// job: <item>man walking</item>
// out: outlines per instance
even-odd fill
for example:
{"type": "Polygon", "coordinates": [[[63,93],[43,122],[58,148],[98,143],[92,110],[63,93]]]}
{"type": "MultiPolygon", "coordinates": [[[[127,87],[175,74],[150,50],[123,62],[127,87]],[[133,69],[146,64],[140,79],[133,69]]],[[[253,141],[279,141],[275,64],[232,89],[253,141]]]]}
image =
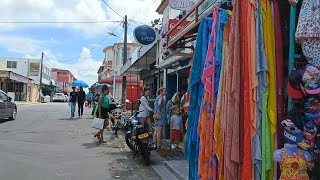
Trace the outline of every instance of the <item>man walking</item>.
{"type": "Polygon", "coordinates": [[[80,91],[78,93],[78,114],[80,119],[82,118],[83,114],[83,110],[84,102],[86,98],[86,94],[83,90],[83,88],[84,87],[80,86],[80,91]]]}
{"type": "Polygon", "coordinates": [[[74,91],[70,92],[70,97],[69,101],[71,109],[71,119],[74,118],[75,114],[74,114],[75,112],[76,104],[78,97],[78,93],[75,91],[76,87],[72,87],[72,90],[74,91]]]}
{"type": "Polygon", "coordinates": [[[91,92],[90,91],[87,95],[87,99],[89,108],[93,107],[92,106],[93,97],[93,93],[91,92]]]}

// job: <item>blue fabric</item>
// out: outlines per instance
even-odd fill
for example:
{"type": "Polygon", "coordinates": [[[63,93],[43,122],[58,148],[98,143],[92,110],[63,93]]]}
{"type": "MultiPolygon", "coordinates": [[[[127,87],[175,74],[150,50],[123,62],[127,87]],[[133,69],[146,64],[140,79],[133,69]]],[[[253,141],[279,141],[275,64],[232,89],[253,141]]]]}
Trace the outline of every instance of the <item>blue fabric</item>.
{"type": "Polygon", "coordinates": [[[215,60],[215,83],[214,96],[215,100],[217,100],[219,85],[220,80],[221,68],[223,52],[223,41],[224,27],[228,22],[228,14],[226,10],[222,9],[220,9],[219,20],[217,34],[216,46],[214,52],[215,52],[214,55],[216,59],[215,60]]]}
{"type": "Polygon", "coordinates": [[[255,0],[255,4],[256,10],[255,8],[256,30],[256,71],[258,78],[259,82],[257,90],[257,130],[255,136],[253,137],[252,144],[252,157],[254,168],[254,179],[256,180],[261,180],[262,168],[262,126],[261,128],[262,120],[262,109],[263,105],[262,102],[263,98],[263,94],[267,91],[268,86],[267,79],[267,72],[268,66],[265,52],[262,28],[262,24],[259,5],[258,0],[255,0]]]}
{"type": "Polygon", "coordinates": [[[197,133],[198,122],[199,120],[201,102],[204,90],[204,86],[201,80],[202,75],[207,51],[208,47],[208,42],[212,24],[212,18],[206,18],[202,20],[198,32],[195,50],[193,62],[191,70],[189,89],[188,89],[190,96],[190,104],[188,114],[188,125],[186,139],[185,153],[185,157],[189,163],[189,179],[194,180],[198,179],[197,175],[198,161],[199,147],[200,149],[199,142],[199,137],[197,133]]]}
{"type": "Polygon", "coordinates": [[[159,125],[164,126],[166,123],[166,115],[165,106],[165,102],[163,99],[163,104],[164,104],[162,108],[160,109],[162,109],[161,112],[158,105],[159,99],[160,101],[160,96],[157,96],[156,99],[154,106],[155,106],[155,113],[160,114],[162,115],[162,119],[160,120],[155,120],[155,125],[159,125]]]}

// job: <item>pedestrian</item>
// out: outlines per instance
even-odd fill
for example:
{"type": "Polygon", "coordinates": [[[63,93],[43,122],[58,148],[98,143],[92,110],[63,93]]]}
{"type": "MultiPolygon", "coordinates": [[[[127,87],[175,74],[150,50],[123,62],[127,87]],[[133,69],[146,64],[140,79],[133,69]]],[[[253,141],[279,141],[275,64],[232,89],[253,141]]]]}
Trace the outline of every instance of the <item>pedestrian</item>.
{"type": "Polygon", "coordinates": [[[174,106],[180,106],[180,92],[179,94],[178,92],[173,95],[172,99],[169,100],[166,105],[166,112],[167,122],[165,128],[165,137],[167,140],[170,136],[170,126],[171,118],[174,114],[173,109],[174,106]]]}
{"type": "Polygon", "coordinates": [[[93,93],[90,91],[87,95],[86,100],[87,98],[88,106],[90,109],[92,106],[93,97],[93,93]]]}
{"type": "Polygon", "coordinates": [[[108,109],[110,104],[109,99],[107,96],[109,93],[109,89],[107,85],[104,85],[102,88],[98,103],[97,117],[103,119],[104,119],[104,125],[103,129],[99,130],[99,132],[93,137],[97,137],[100,143],[106,143],[104,140],[103,133],[105,128],[109,125],[109,122],[108,117],[109,119],[108,109]]]}
{"type": "Polygon", "coordinates": [[[179,144],[181,135],[183,132],[184,126],[183,128],[183,123],[181,113],[180,115],[181,111],[180,106],[176,105],[173,107],[173,111],[174,113],[172,117],[171,116],[170,131],[170,135],[171,149],[175,149],[179,144]]]}
{"type": "Polygon", "coordinates": [[[78,98],[78,93],[75,91],[76,87],[72,87],[72,92],[70,92],[69,105],[70,103],[71,111],[71,119],[75,117],[75,111],[76,105],[78,98]]]}
{"type": "Polygon", "coordinates": [[[161,88],[157,91],[157,95],[155,103],[155,113],[154,117],[155,117],[156,114],[159,119],[156,119],[154,118],[155,124],[155,130],[153,138],[153,140],[159,150],[161,149],[161,141],[163,130],[164,125],[165,127],[166,121],[165,102],[166,89],[165,88],[161,88]]]}
{"type": "Polygon", "coordinates": [[[150,88],[146,87],[143,88],[143,93],[141,99],[140,98],[139,114],[136,116],[140,118],[140,121],[143,126],[147,121],[148,127],[148,129],[151,134],[152,132],[152,124],[149,116],[150,116],[149,112],[153,112],[153,110],[149,105],[148,98],[150,94],[150,88]]]}
{"type": "Polygon", "coordinates": [[[86,94],[83,90],[83,88],[84,87],[80,86],[80,91],[78,93],[78,111],[79,119],[81,119],[83,115],[83,112],[84,102],[86,98],[86,94]]]}

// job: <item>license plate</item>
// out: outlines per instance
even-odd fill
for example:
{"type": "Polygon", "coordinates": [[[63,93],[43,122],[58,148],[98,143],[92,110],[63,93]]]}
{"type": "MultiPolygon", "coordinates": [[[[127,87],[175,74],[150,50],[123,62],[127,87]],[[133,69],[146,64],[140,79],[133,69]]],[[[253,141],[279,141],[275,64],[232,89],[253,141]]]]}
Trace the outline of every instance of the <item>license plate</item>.
{"type": "Polygon", "coordinates": [[[144,134],[138,135],[138,139],[143,139],[148,137],[149,136],[148,133],[146,133],[144,134]]]}

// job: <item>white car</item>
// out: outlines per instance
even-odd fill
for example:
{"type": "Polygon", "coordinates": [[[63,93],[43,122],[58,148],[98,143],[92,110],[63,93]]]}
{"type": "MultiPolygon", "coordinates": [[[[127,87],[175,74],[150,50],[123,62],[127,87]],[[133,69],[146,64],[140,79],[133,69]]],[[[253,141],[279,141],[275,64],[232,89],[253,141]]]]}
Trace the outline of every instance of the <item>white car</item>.
{"type": "Polygon", "coordinates": [[[65,95],[62,93],[55,93],[53,97],[53,102],[65,102],[65,95]]]}

